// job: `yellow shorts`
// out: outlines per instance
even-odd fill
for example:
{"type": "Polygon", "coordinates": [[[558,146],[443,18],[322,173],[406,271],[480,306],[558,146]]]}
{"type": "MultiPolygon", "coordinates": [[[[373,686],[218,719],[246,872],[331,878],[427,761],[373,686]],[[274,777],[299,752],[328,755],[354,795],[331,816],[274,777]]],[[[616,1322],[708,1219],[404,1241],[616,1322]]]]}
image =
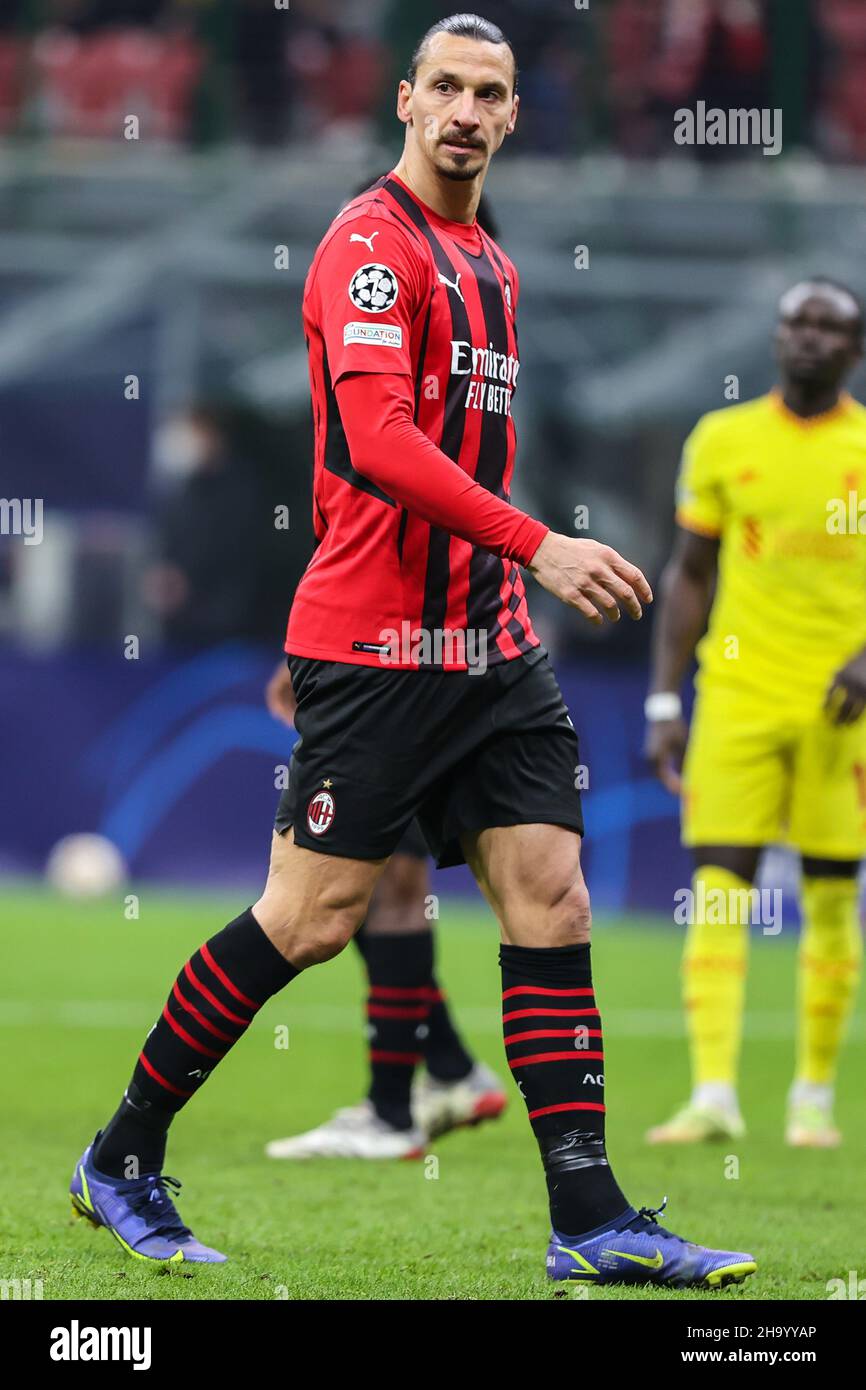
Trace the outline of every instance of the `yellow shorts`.
{"type": "Polygon", "coordinates": [[[705,687],[696,700],[684,767],[681,839],[685,845],[750,845],[786,844],[813,858],[856,859],[866,856],[866,715],[851,726],[834,727],[824,715],[796,718],[743,695],[705,687]]]}

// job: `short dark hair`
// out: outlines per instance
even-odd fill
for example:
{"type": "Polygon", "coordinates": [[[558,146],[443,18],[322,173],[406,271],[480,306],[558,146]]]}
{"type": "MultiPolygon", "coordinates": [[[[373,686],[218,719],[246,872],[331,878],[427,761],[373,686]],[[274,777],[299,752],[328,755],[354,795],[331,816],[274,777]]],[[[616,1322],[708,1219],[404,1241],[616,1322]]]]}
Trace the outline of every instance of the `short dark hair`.
{"type": "Polygon", "coordinates": [[[427,46],[434,35],[441,32],[485,42],[506,45],[512,54],[514,72],[513,91],[517,89],[518,71],[516,55],[510,41],[496,24],[476,14],[470,13],[457,13],[439,20],[430,27],[419,41],[413,53],[407,73],[408,81],[414,86],[417,75],[417,68],[423,60],[427,46]]]}
{"type": "MultiPolygon", "coordinates": [[[[850,286],[830,276],[819,274],[804,277],[795,284],[800,285],[814,285],[817,289],[823,287],[835,292],[843,294],[850,299],[854,307],[856,316],[852,324],[852,330],[858,338],[862,339],[866,322],[866,315],[862,299],[850,286]]],[[[790,289],[797,288],[794,284],[790,289]]]]}

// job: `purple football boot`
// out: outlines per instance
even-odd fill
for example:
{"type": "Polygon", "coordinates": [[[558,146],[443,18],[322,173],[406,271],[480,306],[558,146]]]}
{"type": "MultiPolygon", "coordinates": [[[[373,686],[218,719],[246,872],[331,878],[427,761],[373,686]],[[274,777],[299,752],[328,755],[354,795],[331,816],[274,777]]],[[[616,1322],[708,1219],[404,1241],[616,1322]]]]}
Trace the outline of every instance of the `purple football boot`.
{"type": "Polygon", "coordinates": [[[666,1197],[659,1209],[642,1208],[637,1212],[631,1207],[612,1225],[597,1228],[574,1242],[554,1231],[548,1248],[547,1273],[550,1279],[590,1284],[647,1283],[678,1287],[719,1288],[730,1283],[741,1283],[758,1268],[752,1255],[710,1249],[685,1240],[661,1226],[654,1220],[666,1207],[666,1197]]]}
{"type": "Polygon", "coordinates": [[[181,1183],[170,1176],[150,1175],[135,1179],[120,1179],[97,1172],[92,1163],[90,1144],[76,1165],[70,1186],[73,1211],[77,1216],[86,1218],[94,1227],[105,1227],[127,1253],[135,1258],[155,1263],[222,1263],[227,1256],[200,1243],[183,1223],[170,1195],[180,1190],[181,1183]]]}

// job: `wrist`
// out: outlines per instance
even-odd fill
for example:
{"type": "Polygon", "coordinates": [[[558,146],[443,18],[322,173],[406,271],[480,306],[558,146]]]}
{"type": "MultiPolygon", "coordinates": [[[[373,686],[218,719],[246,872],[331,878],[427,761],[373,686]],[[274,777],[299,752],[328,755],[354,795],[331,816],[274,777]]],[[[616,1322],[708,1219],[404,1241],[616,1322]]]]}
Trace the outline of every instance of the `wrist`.
{"type": "Polygon", "coordinates": [[[682,701],[680,695],[673,691],[658,691],[649,694],[644,703],[644,714],[647,721],[651,723],[682,719],[682,701]]]}
{"type": "Polygon", "coordinates": [[[530,568],[534,561],[537,553],[550,531],[549,527],[545,524],[528,515],[524,515],[512,544],[510,557],[525,568],[530,568]]]}

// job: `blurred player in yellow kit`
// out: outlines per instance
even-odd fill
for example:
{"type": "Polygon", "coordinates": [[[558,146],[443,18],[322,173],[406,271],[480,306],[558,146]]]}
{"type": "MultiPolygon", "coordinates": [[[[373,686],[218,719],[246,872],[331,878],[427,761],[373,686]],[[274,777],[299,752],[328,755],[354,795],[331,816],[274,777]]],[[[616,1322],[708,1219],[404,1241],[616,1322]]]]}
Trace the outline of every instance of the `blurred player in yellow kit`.
{"type": "Polygon", "coordinates": [[[749,922],[756,920],[757,895],[749,894],[763,847],[784,842],[800,851],[802,872],[796,1071],[788,1099],[787,1142],[800,1146],[833,1147],[841,1141],[833,1120],[834,1073],[859,980],[862,949],[856,878],[866,847],[866,522],[866,410],[841,389],[862,354],[863,316],[857,297],[837,283],[821,277],[792,287],[781,299],[776,337],[779,385],[771,394],[703,416],[686,442],[677,491],[677,541],[663,578],[647,704],[647,752],[665,786],[682,794],[683,841],[694,854],[693,898],[682,966],[693,1084],[690,1102],[646,1136],[653,1144],[736,1138],[745,1132],[736,1090],[743,1013],[749,922]],[[697,697],[690,733],[683,720],[678,691],[697,647],[697,697]]]}

